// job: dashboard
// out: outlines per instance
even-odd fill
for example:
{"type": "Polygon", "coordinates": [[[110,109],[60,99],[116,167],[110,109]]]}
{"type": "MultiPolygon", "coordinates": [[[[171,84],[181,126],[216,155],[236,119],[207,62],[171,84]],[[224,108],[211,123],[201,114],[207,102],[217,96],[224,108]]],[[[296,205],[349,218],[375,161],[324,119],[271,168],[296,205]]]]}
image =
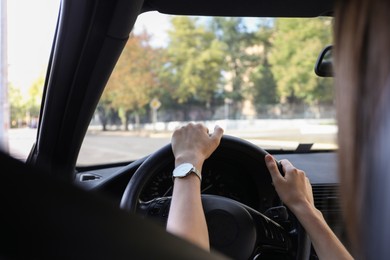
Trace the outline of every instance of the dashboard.
{"type": "MultiPolygon", "coordinates": [[[[202,171],[202,194],[218,195],[236,200],[260,212],[264,212],[269,208],[282,205],[271,183],[271,179],[264,162],[261,158],[262,154],[267,152],[257,147],[250,145],[244,149],[234,144],[235,149],[231,149],[229,141],[215,151],[213,155],[204,163],[202,171]]],[[[144,158],[124,166],[117,166],[101,169],[80,169],[76,176],[76,184],[87,190],[93,190],[107,194],[119,204],[125,188],[131,177],[146,158],[144,158]]],[[[277,160],[286,159],[290,160],[296,167],[305,171],[313,186],[318,185],[330,185],[334,186],[338,184],[337,171],[337,157],[335,152],[314,152],[312,153],[282,153],[278,154],[272,153],[277,160]]],[[[173,159],[152,176],[142,189],[139,199],[144,202],[160,197],[171,196],[173,187],[172,174],[174,166],[173,159]]]]}
{"type": "MultiPolygon", "coordinates": [[[[272,198],[264,199],[264,196],[268,196],[262,192],[263,188],[262,181],[258,178],[256,178],[257,173],[254,172],[243,163],[239,163],[221,158],[206,161],[202,170],[202,181],[201,188],[202,194],[217,195],[233,199],[251,207],[262,211],[269,207],[271,203],[266,203],[272,201],[272,198]]],[[[148,201],[158,197],[162,197],[171,196],[173,187],[172,174],[173,165],[161,171],[157,176],[154,176],[145,186],[140,196],[141,201],[148,201]]],[[[267,185],[269,184],[269,180],[267,180],[267,185]]]]}

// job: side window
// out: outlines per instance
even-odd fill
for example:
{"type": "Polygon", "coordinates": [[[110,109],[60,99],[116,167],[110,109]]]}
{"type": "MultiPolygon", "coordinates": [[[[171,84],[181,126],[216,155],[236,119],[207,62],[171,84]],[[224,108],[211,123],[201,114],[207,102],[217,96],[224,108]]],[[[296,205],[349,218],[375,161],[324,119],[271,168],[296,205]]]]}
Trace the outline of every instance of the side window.
{"type": "Polygon", "coordinates": [[[1,117],[0,134],[3,150],[5,150],[15,157],[22,160],[26,159],[35,140],[36,136],[36,130],[41,102],[44,80],[59,12],[60,0],[14,0],[10,1],[1,1],[1,24],[2,28],[1,33],[2,68],[1,97],[1,104],[4,104],[5,109],[1,109],[2,113],[1,117]]]}

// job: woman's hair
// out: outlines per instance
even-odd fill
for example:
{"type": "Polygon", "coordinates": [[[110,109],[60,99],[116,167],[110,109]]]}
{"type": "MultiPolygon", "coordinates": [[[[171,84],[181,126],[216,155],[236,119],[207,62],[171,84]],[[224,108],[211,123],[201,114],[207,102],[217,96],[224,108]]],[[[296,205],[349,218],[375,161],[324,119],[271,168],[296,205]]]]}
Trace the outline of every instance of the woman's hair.
{"type": "Polygon", "coordinates": [[[334,63],[336,103],[337,108],[339,155],[339,173],[343,212],[354,254],[363,258],[378,259],[390,256],[390,181],[390,11],[390,0],[341,0],[336,3],[335,13],[334,44],[334,63]]]}

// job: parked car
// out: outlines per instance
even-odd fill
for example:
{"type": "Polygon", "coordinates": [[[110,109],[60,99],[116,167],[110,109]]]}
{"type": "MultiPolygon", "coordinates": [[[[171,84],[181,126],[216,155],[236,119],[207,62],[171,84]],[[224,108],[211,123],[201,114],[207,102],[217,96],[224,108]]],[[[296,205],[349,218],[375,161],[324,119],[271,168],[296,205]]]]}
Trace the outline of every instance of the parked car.
{"type": "MultiPolygon", "coordinates": [[[[96,1],[62,0],[45,80],[36,138],[25,163],[35,170],[20,182],[20,193],[7,196],[15,203],[22,195],[21,211],[29,218],[16,233],[20,238],[19,249],[28,248],[32,256],[70,256],[108,258],[173,256],[186,258],[227,257],[238,259],[317,259],[316,253],[299,222],[278,198],[263,160],[264,154],[271,153],[278,159],[287,158],[298,168],[304,170],[312,183],[316,207],[320,210],[335,233],[349,247],[339,204],[338,192],[336,127],[330,63],[316,63],[324,48],[332,43],[332,1],[224,1],[126,0],[96,1]],[[219,148],[204,164],[202,185],[203,201],[213,254],[208,255],[191,245],[164,232],[170,201],[174,160],[170,145],[170,136],[174,129],[189,122],[202,122],[211,128],[217,123],[226,130],[219,148]],[[153,40],[149,23],[143,19],[163,21],[168,26],[161,29],[163,37],[153,40]],[[44,239],[34,239],[30,232],[40,232],[34,223],[39,223],[44,239]],[[35,169],[46,171],[51,178],[42,178],[35,169]],[[62,182],[71,183],[69,187],[63,186],[62,182]]],[[[11,238],[8,247],[1,251],[14,255],[11,238]]],[[[29,255],[28,251],[18,251],[16,255],[29,255]]]]}

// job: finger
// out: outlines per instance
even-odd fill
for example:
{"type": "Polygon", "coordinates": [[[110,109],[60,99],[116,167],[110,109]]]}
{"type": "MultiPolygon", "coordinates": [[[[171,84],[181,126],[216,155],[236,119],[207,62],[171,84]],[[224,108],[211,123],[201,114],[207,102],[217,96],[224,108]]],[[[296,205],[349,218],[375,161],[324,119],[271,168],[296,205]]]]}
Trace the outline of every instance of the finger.
{"type": "Polygon", "coordinates": [[[216,125],[214,128],[214,130],[211,136],[212,139],[215,139],[220,140],[222,138],[224,131],[220,126],[216,125]]]}
{"type": "Polygon", "coordinates": [[[294,170],[296,169],[289,160],[285,159],[281,160],[280,162],[285,173],[292,171],[290,170],[294,170]]]}
{"type": "Polygon", "coordinates": [[[202,133],[206,133],[207,134],[209,133],[209,129],[202,123],[197,123],[193,125],[194,128],[202,133]]]}
{"type": "Polygon", "coordinates": [[[190,122],[186,124],[181,126],[181,129],[186,129],[195,127],[193,126],[195,125],[191,122],[190,122]]]}
{"type": "Polygon", "coordinates": [[[274,183],[276,182],[284,179],[281,174],[277,166],[276,161],[272,155],[268,154],[265,157],[265,161],[268,169],[271,175],[272,180],[274,183]]]}
{"type": "Polygon", "coordinates": [[[224,132],[222,128],[218,126],[215,126],[214,129],[213,133],[210,135],[210,139],[211,139],[214,144],[215,142],[216,147],[218,146],[223,135],[223,131],[224,132]]]}

